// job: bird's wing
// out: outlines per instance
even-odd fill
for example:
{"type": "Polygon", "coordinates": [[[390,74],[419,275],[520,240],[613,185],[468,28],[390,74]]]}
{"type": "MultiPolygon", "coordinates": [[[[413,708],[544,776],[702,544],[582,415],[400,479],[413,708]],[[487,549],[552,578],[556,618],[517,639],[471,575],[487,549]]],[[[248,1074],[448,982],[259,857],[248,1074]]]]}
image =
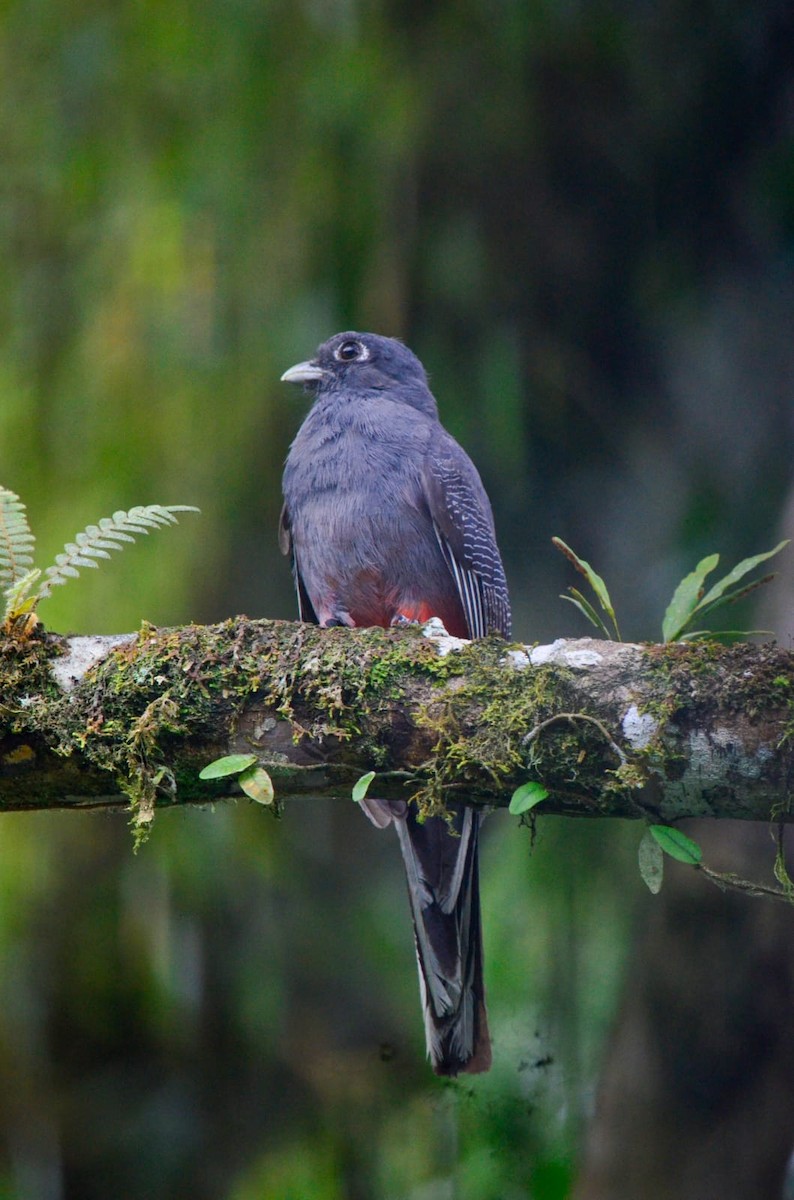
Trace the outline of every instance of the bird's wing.
{"type": "Polygon", "coordinates": [[[466,454],[447,432],[440,428],[430,444],[424,463],[423,486],[439,545],[452,575],[462,604],[470,636],[474,638],[496,633],[511,637],[511,615],[506,581],[496,539],[490,504],[476,469],[466,454]]]}
{"type": "Polygon", "coordinates": [[[298,603],[299,619],[307,623],[320,624],[302,579],[298,560],[291,532],[289,514],[286,503],[282,507],[279,523],[279,531],[278,535],[280,551],[291,558],[292,569],[298,603]]]}

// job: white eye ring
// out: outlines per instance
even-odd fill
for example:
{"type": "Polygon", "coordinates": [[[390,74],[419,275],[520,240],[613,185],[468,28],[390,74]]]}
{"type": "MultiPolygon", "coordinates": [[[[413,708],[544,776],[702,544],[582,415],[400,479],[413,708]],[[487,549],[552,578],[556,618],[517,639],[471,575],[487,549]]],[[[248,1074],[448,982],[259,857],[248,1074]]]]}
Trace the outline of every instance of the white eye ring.
{"type": "Polygon", "coordinates": [[[334,352],[334,358],[340,362],[363,362],[369,359],[370,355],[369,349],[361,342],[355,339],[347,339],[338,346],[334,352]],[[344,353],[352,350],[352,353],[344,353]]]}

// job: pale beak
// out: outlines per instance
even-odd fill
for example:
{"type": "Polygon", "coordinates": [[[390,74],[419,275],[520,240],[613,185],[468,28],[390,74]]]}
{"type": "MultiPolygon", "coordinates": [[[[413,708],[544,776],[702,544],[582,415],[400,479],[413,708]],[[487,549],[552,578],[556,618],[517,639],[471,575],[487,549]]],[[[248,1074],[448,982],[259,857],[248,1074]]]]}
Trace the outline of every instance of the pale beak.
{"type": "Polygon", "coordinates": [[[316,382],[322,379],[327,373],[316,363],[311,361],[305,361],[294,365],[284,372],[281,378],[281,382],[300,383],[305,383],[316,382]]]}

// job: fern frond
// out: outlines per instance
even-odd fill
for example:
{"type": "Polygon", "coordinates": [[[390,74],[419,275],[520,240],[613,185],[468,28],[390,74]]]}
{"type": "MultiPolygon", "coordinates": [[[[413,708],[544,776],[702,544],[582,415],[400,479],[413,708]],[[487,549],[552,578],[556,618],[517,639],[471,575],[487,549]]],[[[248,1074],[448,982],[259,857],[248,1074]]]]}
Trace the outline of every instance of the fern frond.
{"type": "Polygon", "coordinates": [[[34,608],[38,601],[37,594],[30,598],[29,594],[33,586],[42,574],[41,569],[33,569],[28,571],[4,590],[5,605],[3,619],[3,626],[6,627],[20,616],[34,608]]]}
{"type": "Polygon", "coordinates": [[[69,578],[78,577],[80,568],[100,566],[96,559],[108,559],[112,551],[122,550],[125,543],[134,542],[139,534],[148,534],[150,530],[178,523],[175,512],[200,511],[193,506],[180,505],[172,506],[149,505],[132,507],[129,511],[119,510],[109,518],[102,518],[98,525],[90,525],[75,536],[74,542],[66,544],[63,552],[56,555],[54,563],[44,571],[45,578],[38,590],[37,601],[50,595],[53,587],[66,583],[69,578]]]}
{"type": "Polygon", "coordinates": [[[33,561],[32,553],[35,541],[27,520],[25,505],[15,493],[0,486],[0,586],[4,589],[12,586],[30,571],[33,561]]]}

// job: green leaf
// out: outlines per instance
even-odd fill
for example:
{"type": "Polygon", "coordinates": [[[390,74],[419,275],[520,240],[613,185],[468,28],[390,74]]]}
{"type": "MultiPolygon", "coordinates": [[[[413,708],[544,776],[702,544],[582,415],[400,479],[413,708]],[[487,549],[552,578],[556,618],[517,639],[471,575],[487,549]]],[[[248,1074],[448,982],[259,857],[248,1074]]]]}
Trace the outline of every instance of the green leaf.
{"type": "Polygon", "coordinates": [[[712,601],[707,606],[703,601],[697,606],[696,613],[701,616],[706,616],[721,607],[735,603],[759,588],[769,583],[776,577],[774,571],[741,587],[725,593],[720,597],[712,601]]]}
{"type": "Polygon", "coordinates": [[[274,788],[271,778],[268,773],[263,767],[258,765],[249,767],[239,775],[238,782],[243,791],[256,802],[265,805],[273,804],[274,797],[274,788]]]}
{"type": "Polygon", "coordinates": [[[744,559],[703,594],[704,579],[716,566],[719,561],[719,555],[711,555],[701,561],[693,572],[681,581],[666,612],[663,624],[663,636],[665,641],[679,641],[696,612],[702,617],[727,604],[736,602],[773,579],[775,574],[769,574],[758,580],[736,587],[737,583],[758,566],[777,554],[789,543],[784,539],[771,551],[744,559]]]}
{"type": "Polygon", "coordinates": [[[649,832],[664,852],[681,862],[691,865],[697,865],[702,860],[702,852],[699,845],[679,830],[669,825],[649,825],[649,832]]]}
{"type": "Polygon", "coordinates": [[[610,596],[604,581],[586,561],[582,559],[565,543],[559,537],[553,537],[551,541],[587,580],[596,596],[602,608],[608,615],[614,628],[615,635],[620,641],[620,634],[610,596]]]}
{"type": "Polygon", "coordinates": [[[549,792],[540,782],[532,780],[520,785],[514,792],[509,803],[509,812],[514,815],[520,815],[530,810],[549,796],[549,792]]]}
{"type": "Polygon", "coordinates": [[[607,639],[611,640],[611,634],[604,622],[587,599],[576,588],[570,587],[571,597],[561,594],[560,598],[573,604],[607,639]]]}
{"type": "Polygon", "coordinates": [[[56,555],[54,563],[44,570],[44,579],[37,590],[37,601],[50,597],[53,587],[65,584],[67,579],[79,577],[79,568],[97,567],[96,558],[108,559],[111,551],[123,550],[125,543],[134,542],[139,535],[178,523],[177,512],[199,512],[194,506],[178,505],[169,506],[148,505],[134,507],[128,511],[118,510],[109,518],[102,518],[97,525],[91,525],[76,535],[74,541],[66,544],[63,552],[56,555]]]}
{"type": "Polygon", "coordinates": [[[603,608],[610,616],[614,616],[611,599],[608,590],[604,581],[586,561],[582,559],[565,543],[560,538],[554,537],[551,542],[564,554],[580,573],[586,577],[603,608]]]}
{"type": "Polygon", "coordinates": [[[237,754],[220,757],[204,767],[199,774],[199,778],[203,780],[215,779],[237,774],[257,763],[257,755],[249,754],[237,754]]]}
{"type": "Polygon", "coordinates": [[[29,597],[30,590],[37,581],[41,574],[40,569],[33,569],[18,577],[15,582],[6,589],[3,594],[6,600],[3,621],[10,621],[36,606],[36,596],[29,597]]]}
{"type": "Polygon", "coordinates": [[[666,611],[662,626],[663,640],[667,642],[677,640],[683,632],[697,608],[701,596],[704,579],[719,563],[719,554],[713,554],[701,560],[695,570],[681,580],[666,611]]]}
{"type": "Polygon", "coordinates": [[[371,770],[359,778],[354,785],[352,789],[352,799],[358,803],[364,799],[368,791],[370,785],[375,776],[376,772],[371,770]]]}
{"type": "Polygon", "coordinates": [[[26,507],[17,494],[0,485],[0,585],[4,589],[14,586],[24,575],[28,574],[33,562],[32,554],[35,542],[27,520],[26,507]]]}
{"type": "Polygon", "coordinates": [[[781,823],[778,827],[776,842],[776,856],[773,871],[776,879],[790,899],[794,899],[794,883],[788,871],[785,859],[784,832],[784,827],[781,823]]]}
{"type": "MultiPolygon", "coordinates": [[[[771,551],[747,558],[738,563],[729,573],[716,583],[712,587],[699,603],[698,608],[703,609],[711,605],[725,593],[727,589],[736,583],[763,562],[778,554],[789,543],[788,539],[782,541],[771,551]]],[[[733,598],[737,600],[742,593],[736,593],[733,598]]]]}
{"type": "Polygon", "coordinates": [[[638,863],[641,877],[649,889],[654,894],[658,894],[662,887],[664,870],[664,856],[662,848],[649,829],[646,829],[639,844],[638,851],[638,863]]]}

